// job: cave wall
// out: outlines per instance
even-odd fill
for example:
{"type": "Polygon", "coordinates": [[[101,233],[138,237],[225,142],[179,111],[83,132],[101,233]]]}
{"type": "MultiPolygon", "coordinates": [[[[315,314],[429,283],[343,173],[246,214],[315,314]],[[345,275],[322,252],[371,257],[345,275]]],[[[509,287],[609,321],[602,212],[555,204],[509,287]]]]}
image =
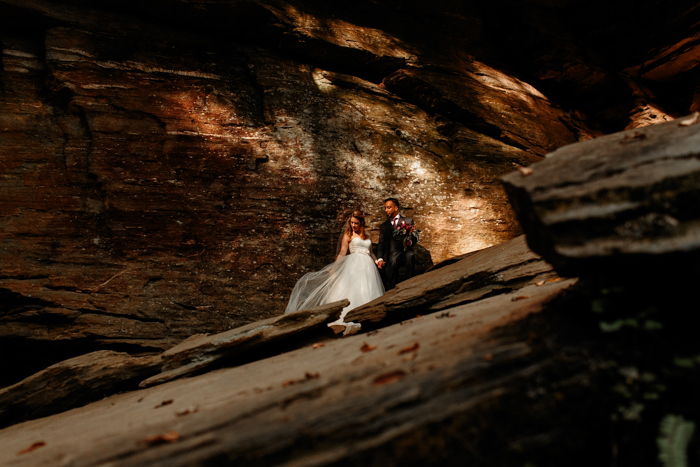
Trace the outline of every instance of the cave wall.
{"type": "MultiPolygon", "coordinates": [[[[469,3],[361,2],[346,6],[314,1],[132,2],[37,1],[0,0],[0,348],[19,349],[38,366],[59,356],[105,347],[136,352],[167,348],[191,334],[221,330],[281,313],[298,277],[331,261],[341,222],[353,208],[365,210],[376,242],[384,197],[397,196],[423,231],[419,256],[423,266],[502,242],[521,233],[497,178],[564,145],[627,126],[644,125],[678,115],[692,104],[692,66],[660,81],[648,68],[673,55],[662,43],[619,64],[597,44],[615,17],[597,23],[598,35],[582,34],[592,14],[582,14],[575,26],[562,23],[581,2],[514,2],[504,10],[469,3]],[[688,104],[670,91],[677,75],[688,104]]],[[[638,42],[617,47],[629,57],[638,42]]],[[[695,52],[686,40],[686,63],[695,52]]],[[[686,22],[698,13],[688,6],[686,22]]]]}

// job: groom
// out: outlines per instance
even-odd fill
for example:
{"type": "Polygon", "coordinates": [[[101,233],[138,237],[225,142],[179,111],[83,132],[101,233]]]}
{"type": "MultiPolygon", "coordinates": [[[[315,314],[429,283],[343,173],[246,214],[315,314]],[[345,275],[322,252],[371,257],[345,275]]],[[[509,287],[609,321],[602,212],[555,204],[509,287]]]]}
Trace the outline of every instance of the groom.
{"type": "Polygon", "coordinates": [[[387,290],[393,289],[398,282],[399,268],[401,264],[405,265],[407,272],[407,278],[413,277],[415,272],[414,254],[412,248],[414,243],[410,240],[407,241],[407,247],[405,251],[401,241],[394,238],[393,234],[395,229],[403,222],[410,225],[414,224],[413,219],[399,215],[400,202],[395,198],[387,198],[384,203],[385,212],[389,219],[380,226],[380,232],[378,244],[377,255],[378,259],[376,263],[379,269],[385,268],[385,278],[387,282],[387,290]]]}

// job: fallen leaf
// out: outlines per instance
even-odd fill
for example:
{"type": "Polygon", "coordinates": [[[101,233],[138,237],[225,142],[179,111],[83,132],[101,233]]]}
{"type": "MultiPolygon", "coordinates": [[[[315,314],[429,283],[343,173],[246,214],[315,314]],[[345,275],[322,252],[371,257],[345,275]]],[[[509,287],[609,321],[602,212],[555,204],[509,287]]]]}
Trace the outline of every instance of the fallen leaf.
{"type": "Polygon", "coordinates": [[[166,443],[171,443],[179,441],[180,437],[179,432],[175,431],[172,431],[152,436],[146,438],[142,441],[150,445],[154,445],[166,443]]]}
{"type": "Polygon", "coordinates": [[[315,343],[317,344],[313,344],[312,347],[313,349],[317,349],[325,346],[325,344],[323,343],[315,343]]]}
{"type": "Polygon", "coordinates": [[[30,446],[22,450],[17,453],[17,456],[21,455],[26,454],[46,445],[47,444],[43,441],[37,441],[39,442],[35,442],[30,446]]]}
{"type": "Polygon", "coordinates": [[[541,281],[539,281],[535,282],[536,287],[537,286],[541,286],[545,284],[547,282],[543,280],[541,281]]]}
{"type": "Polygon", "coordinates": [[[680,120],[679,122],[679,126],[689,126],[694,124],[697,123],[700,117],[700,112],[695,112],[689,117],[685,119],[680,120]]]}
{"type": "Polygon", "coordinates": [[[557,278],[552,278],[547,281],[551,282],[558,282],[564,280],[560,277],[555,277],[557,278]]]}
{"type": "Polygon", "coordinates": [[[393,383],[398,381],[405,376],[405,371],[397,370],[392,372],[384,374],[379,376],[374,379],[374,384],[381,385],[393,383]]]}
{"type": "Polygon", "coordinates": [[[533,170],[532,169],[528,167],[518,166],[517,169],[523,176],[528,176],[532,174],[533,172],[533,170]]]}
{"type": "Polygon", "coordinates": [[[457,316],[455,315],[454,315],[449,312],[445,312],[435,317],[438,319],[445,318],[451,318],[457,316]]]}
{"type": "Polygon", "coordinates": [[[159,405],[158,405],[153,408],[158,408],[172,404],[174,401],[173,399],[170,399],[162,401],[159,405]]]}
{"type": "Polygon", "coordinates": [[[377,349],[377,347],[375,346],[370,346],[369,344],[365,343],[364,342],[360,349],[363,352],[369,352],[377,349]]]}
{"type": "Polygon", "coordinates": [[[517,301],[526,299],[530,298],[530,296],[526,296],[524,295],[522,296],[517,296],[512,298],[511,301],[517,301]]]}
{"type": "Polygon", "coordinates": [[[283,387],[291,386],[292,385],[306,382],[312,379],[316,379],[320,377],[320,373],[315,373],[313,374],[306,372],[304,378],[296,380],[290,380],[282,384],[283,387]]]}
{"type": "Polygon", "coordinates": [[[398,355],[402,355],[402,354],[414,351],[419,349],[420,346],[419,343],[414,343],[413,345],[402,349],[399,351],[398,355]]]}
{"type": "Polygon", "coordinates": [[[620,142],[621,143],[629,143],[646,139],[647,138],[646,134],[639,132],[635,131],[634,134],[630,135],[626,135],[620,142]]]}
{"type": "Polygon", "coordinates": [[[177,411],[176,410],[176,415],[178,416],[182,416],[187,415],[192,413],[196,413],[198,410],[198,408],[196,407],[189,407],[183,410],[177,411]]]}
{"type": "Polygon", "coordinates": [[[418,314],[417,313],[416,318],[419,318],[423,315],[418,314]]]}

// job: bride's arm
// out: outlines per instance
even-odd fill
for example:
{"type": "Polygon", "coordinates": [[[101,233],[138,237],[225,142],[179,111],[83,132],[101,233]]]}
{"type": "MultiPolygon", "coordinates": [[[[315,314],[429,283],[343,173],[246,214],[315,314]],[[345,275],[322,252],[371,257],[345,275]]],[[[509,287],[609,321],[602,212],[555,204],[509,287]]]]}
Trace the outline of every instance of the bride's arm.
{"type": "Polygon", "coordinates": [[[376,264],[378,260],[373,251],[373,247],[371,244],[369,248],[370,255],[372,259],[375,263],[376,264]]]}
{"type": "Polygon", "coordinates": [[[336,259],[336,261],[345,256],[346,252],[347,252],[349,243],[347,235],[344,235],[342,241],[342,245],[341,250],[336,259]]]}

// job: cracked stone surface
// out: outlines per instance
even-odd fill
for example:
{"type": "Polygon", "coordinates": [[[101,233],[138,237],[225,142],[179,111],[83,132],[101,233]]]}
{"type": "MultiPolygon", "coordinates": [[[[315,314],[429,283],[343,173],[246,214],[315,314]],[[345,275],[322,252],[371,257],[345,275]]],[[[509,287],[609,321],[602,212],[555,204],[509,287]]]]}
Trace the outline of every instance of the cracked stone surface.
{"type": "Polygon", "coordinates": [[[506,188],[527,233],[528,243],[561,273],[583,276],[595,276],[603,274],[642,275],[647,279],[667,277],[682,265],[682,270],[694,269],[700,249],[700,222],[698,215],[700,168],[698,149],[700,142],[700,127],[697,114],[668,123],[613,134],[557,150],[545,160],[531,166],[532,174],[517,172],[504,176],[506,188]]]}
{"type": "Polygon", "coordinates": [[[452,308],[448,316],[426,315],[364,335],[357,335],[307,347],[259,361],[116,396],[61,414],[0,430],[0,463],[8,466],[69,464],[75,466],[106,464],[118,466],[157,465],[200,465],[207,462],[246,461],[262,465],[326,465],[332,462],[391,449],[399,460],[417,455],[415,449],[401,450],[400,443],[406,436],[433,425],[436,437],[451,438],[450,420],[477,414],[487,406],[499,403],[513,385],[537,374],[555,362],[554,354],[546,356],[526,336],[496,335],[495,330],[537,315],[577,280],[573,279],[539,286],[533,284],[515,292],[452,308]],[[46,444],[26,454],[16,454],[37,441],[46,444]]]}

